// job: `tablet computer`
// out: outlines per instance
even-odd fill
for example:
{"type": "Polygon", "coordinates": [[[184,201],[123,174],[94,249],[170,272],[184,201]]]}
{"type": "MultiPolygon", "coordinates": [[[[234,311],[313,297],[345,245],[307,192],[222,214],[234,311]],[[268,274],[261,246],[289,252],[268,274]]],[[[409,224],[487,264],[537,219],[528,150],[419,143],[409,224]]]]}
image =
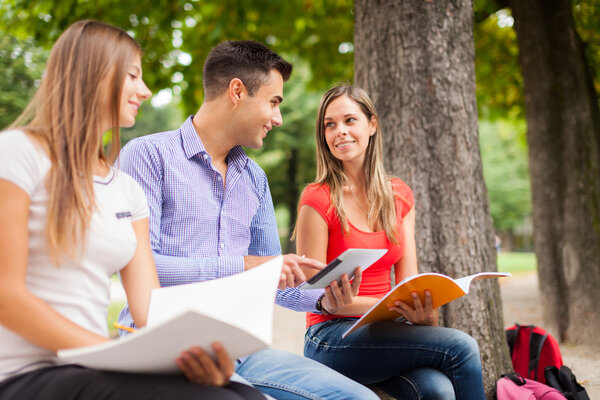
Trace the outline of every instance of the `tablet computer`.
{"type": "Polygon", "coordinates": [[[352,279],[354,270],[359,266],[363,271],[382,257],[389,250],[385,249],[363,249],[353,248],[347,250],[334,259],[324,268],[298,288],[303,290],[314,289],[321,289],[327,287],[332,281],[337,280],[339,284],[342,274],[348,274],[349,278],[352,279]]]}

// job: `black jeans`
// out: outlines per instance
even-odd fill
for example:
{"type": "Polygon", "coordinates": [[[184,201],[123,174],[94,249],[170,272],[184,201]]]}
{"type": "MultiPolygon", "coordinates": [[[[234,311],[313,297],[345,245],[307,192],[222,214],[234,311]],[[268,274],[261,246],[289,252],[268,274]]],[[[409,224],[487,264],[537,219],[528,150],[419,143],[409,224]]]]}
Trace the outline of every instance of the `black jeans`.
{"type": "Polygon", "coordinates": [[[75,365],[64,365],[43,368],[12,377],[0,383],[0,400],[73,400],[77,399],[88,400],[130,400],[134,399],[147,400],[171,399],[242,400],[265,400],[264,396],[257,389],[234,381],[223,387],[207,386],[190,382],[182,375],[163,375],[109,372],[89,369],[75,365]]]}

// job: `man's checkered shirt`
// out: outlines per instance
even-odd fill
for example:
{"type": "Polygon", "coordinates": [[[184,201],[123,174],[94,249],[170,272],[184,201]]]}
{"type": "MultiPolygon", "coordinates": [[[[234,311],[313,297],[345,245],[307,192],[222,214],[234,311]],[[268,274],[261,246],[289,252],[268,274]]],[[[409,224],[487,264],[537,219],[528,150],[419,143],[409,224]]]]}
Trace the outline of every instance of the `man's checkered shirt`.
{"type": "MultiPolygon", "coordinates": [[[[150,240],[161,286],[166,286],[196,282],[219,278],[244,271],[243,256],[248,255],[280,255],[281,251],[272,200],[266,176],[263,170],[245,154],[241,147],[234,147],[227,156],[228,167],[224,187],[221,174],[213,167],[211,157],[206,151],[189,118],[178,129],[132,139],[121,151],[117,165],[122,170],[133,177],[142,187],[147,197],[150,210],[150,240]]],[[[316,302],[323,290],[304,291],[293,288],[278,292],[276,301],[279,305],[298,311],[314,311],[316,302]]],[[[123,325],[134,326],[129,311],[126,307],[121,314],[120,321],[123,325]]]]}

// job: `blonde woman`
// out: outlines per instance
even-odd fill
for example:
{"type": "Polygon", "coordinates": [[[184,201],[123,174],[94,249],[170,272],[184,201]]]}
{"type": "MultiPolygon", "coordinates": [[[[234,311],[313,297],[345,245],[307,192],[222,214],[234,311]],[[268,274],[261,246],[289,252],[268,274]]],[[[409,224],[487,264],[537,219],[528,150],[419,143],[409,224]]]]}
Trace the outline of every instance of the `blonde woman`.
{"type": "Polygon", "coordinates": [[[182,376],[168,376],[101,372],[73,365],[60,365],[56,357],[56,350],[97,344],[109,340],[106,323],[110,276],[119,270],[136,325],[145,326],[150,290],[159,286],[148,239],[148,208],[143,191],[133,179],[110,166],[119,149],[119,126],[133,126],[140,104],[151,95],[143,80],[139,46],[125,31],[103,23],[88,20],[75,23],[63,33],[53,47],[41,85],[32,102],[13,128],[0,134],[0,307],[0,399],[185,399],[192,398],[221,399],[264,398],[250,386],[227,382],[233,371],[233,364],[222,347],[215,345],[216,363],[197,347],[185,352],[176,361],[182,372],[182,376]],[[102,145],[103,133],[112,131],[111,158],[105,156],[102,145]]]}
{"type": "Polygon", "coordinates": [[[438,310],[432,308],[431,295],[427,293],[425,305],[415,295],[413,304],[398,303],[393,309],[408,322],[378,322],[363,328],[343,339],[341,335],[353,322],[376,303],[391,287],[391,271],[393,266],[396,282],[418,272],[414,232],[415,216],[413,192],[404,182],[385,173],[382,157],[382,134],[378,116],[371,100],[364,90],[350,86],[336,86],[325,93],[319,106],[316,128],[317,179],[301,195],[296,231],[298,253],[327,263],[348,248],[386,248],[389,252],[363,273],[358,295],[351,304],[338,309],[334,316],[322,305],[320,314],[308,314],[304,354],[363,384],[375,384],[395,398],[410,399],[484,399],[481,365],[477,342],[461,331],[437,326],[438,310]]]}

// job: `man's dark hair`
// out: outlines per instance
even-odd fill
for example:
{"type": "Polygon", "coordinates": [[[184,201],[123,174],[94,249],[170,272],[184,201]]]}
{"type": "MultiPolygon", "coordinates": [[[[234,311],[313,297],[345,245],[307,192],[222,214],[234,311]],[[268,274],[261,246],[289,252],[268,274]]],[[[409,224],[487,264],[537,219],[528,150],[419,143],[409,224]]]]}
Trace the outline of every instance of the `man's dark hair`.
{"type": "Polygon", "coordinates": [[[292,65],[266,46],[256,41],[244,40],[246,41],[226,41],[214,47],[207,56],[203,71],[203,80],[205,99],[209,101],[220,95],[228,86],[232,79],[237,78],[242,80],[250,96],[254,95],[256,91],[267,79],[269,72],[274,69],[281,74],[284,82],[289,79],[292,69],[292,65]]]}

